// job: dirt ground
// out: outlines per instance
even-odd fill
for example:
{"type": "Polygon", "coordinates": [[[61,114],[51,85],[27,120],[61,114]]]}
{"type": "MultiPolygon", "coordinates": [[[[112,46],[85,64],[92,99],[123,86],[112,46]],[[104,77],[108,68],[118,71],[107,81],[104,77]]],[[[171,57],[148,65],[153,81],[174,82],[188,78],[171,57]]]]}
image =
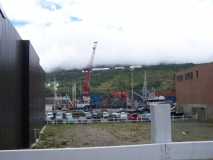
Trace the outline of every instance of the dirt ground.
{"type": "Polygon", "coordinates": [[[213,141],[213,122],[206,122],[188,121],[179,121],[177,122],[173,122],[172,125],[172,133],[173,141],[179,142],[184,141],[207,141],[209,140],[213,141]]]}
{"type": "MultiPolygon", "coordinates": [[[[45,131],[41,136],[39,143],[34,148],[53,148],[76,147],[80,147],[103,146],[124,145],[137,144],[141,144],[150,143],[150,123],[146,123],[129,123],[93,124],[82,124],[60,125],[48,125],[45,131]]],[[[172,133],[173,141],[185,141],[206,140],[213,140],[213,123],[201,122],[187,121],[180,121],[172,123],[172,133]]]]}

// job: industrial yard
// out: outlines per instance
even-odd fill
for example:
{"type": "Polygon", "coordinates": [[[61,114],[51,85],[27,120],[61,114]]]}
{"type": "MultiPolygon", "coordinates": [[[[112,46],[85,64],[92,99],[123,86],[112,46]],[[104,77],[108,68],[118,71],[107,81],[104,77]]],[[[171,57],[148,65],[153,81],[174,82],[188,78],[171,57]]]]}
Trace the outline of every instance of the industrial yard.
{"type": "MultiPolygon", "coordinates": [[[[122,145],[141,144],[145,144],[150,143],[150,122],[140,122],[138,123],[110,123],[106,124],[101,123],[97,124],[83,124],[79,125],[73,124],[61,125],[48,125],[44,132],[41,136],[39,143],[33,148],[57,148],[76,147],[107,146],[122,145]]],[[[178,121],[173,121],[172,125],[173,141],[192,141],[209,140],[213,140],[213,123],[209,122],[185,121],[178,121]]]]}
{"type": "Polygon", "coordinates": [[[125,0],[127,1],[94,0],[90,1],[76,0],[22,0],[16,5],[16,0],[0,0],[0,99],[0,160],[122,160],[213,160],[213,40],[213,25],[212,21],[213,11],[213,4],[211,0],[171,1],[165,0],[137,1],[125,0]]]}
{"type": "MultiPolygon", "coordinates": [[[[47,127],[41,135],[38,141],[32,148],[69,148],[126,145],[144,144],[168,142],[201,141],[208,141],[213,140],[213,128],[212,117],[210,107],[212,103],[211,96],[199,96],[200,92],[195,92],[194,88],[185,88],[195,84],[200,87],[203,95],[207,95],[206,88],[201,86],[203,79],[202,75],[213,68],[213,64],[197,65],[190,64],[176,65],[140,66],[115,66],[100,68],[94,68],[93,64],[97,42],[94,42],[89,63],[83,70],[65,71],[59,71],[50,74],[46,80],[46,117],[47,127]],[[156,136],[157,132],[157,128],[163,134],[156,136]],[[168,137],[165,139],[161,140],[162,137],[168,137]],[[172,118],[172,125],[169,123],[172,118]],[[192,106],[189,102],[193,102],[192,106]],[[184,72],[179,70],[186,70],[184,72]]],[[[209,80],[206,85],[212,88],[212,84],[209,80]]]]}

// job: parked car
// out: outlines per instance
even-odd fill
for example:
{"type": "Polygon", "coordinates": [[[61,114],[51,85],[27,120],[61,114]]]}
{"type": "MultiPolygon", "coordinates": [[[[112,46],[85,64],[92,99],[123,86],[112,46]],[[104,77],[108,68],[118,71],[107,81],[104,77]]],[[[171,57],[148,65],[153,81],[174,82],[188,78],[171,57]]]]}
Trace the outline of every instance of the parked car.
{"type": "Polygon", "coordinates": [[[109,121],[116,121],[120,119],[120,113],[114,112],[110,114],[108,118],[109,121]]]}
{"type": "Polygon", "coordinates": [[[70,123],[74,123],[74,119],[73,118],[72,113],[65,113],[65,122],[70,123]]]}
{"type": "Polygon", "coordinates": [[[105,118],[109,118],[109,113],[107,112],[103,112],[103,113],[102,117],[105,118]]]}
{"type": "Polygon", "coordinates": [[[146,113],[142,114],[142,120],[147,121],[151,121],[151,113],[146,113]]]}
{"type": "Polygon", "coordinates": [[[116,112],[113,112],[112,115],[113,116],[118,119],[120,118],[120,113],[116,112]]]}
{"type": "Polygon", "coordinates": [[[128,120],[135,121],[142,120],[142,117],[137,114],[138,113],[134,113],[132,115],[131,113],[128,117],[128,120]]]}
{"type": "Polygon", "coordinates": [[[52,122],[54,118],[54,114],[52,112],[48,112],[46,115],[46,122],[52,122]]]}
{"type": "Polygon", "coordinates": [[[137,111],[138,112],[143,112],[145,110],[145,106],[140,106],[136,109],[137,111]]]}
{"type": "Polygon", "coordinates": [[[117,120],[116,115],[110,114],[108,118],[109,121],[116,121],[117,120]]]}
{"type": "Polygon", "coordinates": [[[63,112],[57,112],[55,118],[56,122],[62,122],[63,120],[63,112]]]}
{"type": "Polygon", "coordinates": [[[93,112],[92,114],[92,118],[95,119],[97,119],[98,115],[98,113],[97,112],[93,112]]]}
{"type": "Polygon", "coordinates": [[[87,119],[84,115],[83,117],[79,117],[78,120],[78,122],[83,123],[87,123],[87,119]]]}
{"type": "Polygon", "coordinates": [[[76,110],[72,112],[72,116],[76,118],[83,116],[85,116],[85,112],[82,110],[76,110]]]}
{"type": "Polygon", "coordinates": [[[87,119],[91,119],[92,118],[92,114],[89,112],[84,112],[85,116],[87,119]]]}
{"type": "Polygon", "coordinates": [[[120,115],[120,119],[123,120],[127,120],[128,118],[128,114],[125,112],[121,112],[120,115]]]}
{"type": "Polygon", "coordinates": [[[103,113],[101,112],[99,112],[97,116],[97,119],[99,119],[103,118],[103,113]]]}

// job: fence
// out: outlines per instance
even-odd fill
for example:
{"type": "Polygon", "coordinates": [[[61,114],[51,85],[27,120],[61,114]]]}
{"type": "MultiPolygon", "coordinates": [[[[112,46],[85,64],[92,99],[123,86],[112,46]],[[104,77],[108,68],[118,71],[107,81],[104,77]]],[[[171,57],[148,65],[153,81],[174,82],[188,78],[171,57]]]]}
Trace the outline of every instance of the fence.
{"type": "MultiPolygon", "coordinates": [[[[54,120],[45,122],[48,124],[82,124],[99,123],[126,123],[130,122],[128,123],[144,122],[149,122],[151,121],[151,117],[150,119],[144,119],[140,118],[135,120],[131,120],[118,118],[114,118],[110,120],[102,118],[103,119],[82,119],[76,118],[71,121],[64,120],[58,121],[54,120]]],[[[184,121],[187,120],[192,120],[193,118],[193,116],[189,115],[183,115],[181,116],[171,116],[171,120],[173,121],[180,120],[184,121]]]]}
{"type": "Polygon", "coordinates": [[[49,122],[46,123],[49,124],[84,124],[99,123],[126,123],[130,122],[128,123],[133,122],[131,123],[136,122],[150,122],[150,120],[144,120],[140,119],[134,120],[127,120],[116,118],[112,120],[102,119],[84,119],[86,120],[78,119],[73,119],[73,121],[54,121],[56,120],[49,122]]]}

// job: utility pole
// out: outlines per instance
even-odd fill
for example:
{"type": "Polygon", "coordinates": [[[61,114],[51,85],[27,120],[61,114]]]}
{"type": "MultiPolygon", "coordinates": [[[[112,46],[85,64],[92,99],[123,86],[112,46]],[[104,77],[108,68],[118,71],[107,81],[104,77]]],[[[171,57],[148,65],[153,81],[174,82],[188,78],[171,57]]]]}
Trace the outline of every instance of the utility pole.
{"type": "Polygon", "coordinates": [[[143,95],[145,101],[147,98],[147,80],[146,71],[144,71],[144,82],[142,91],[142,95],[143,95]]]}
{"type": "Polygon", "coordinates": [[[79,90],[79,96],[83,95],[82,94],[82,84],[81,86],[82,82],[80,80],[79,83],[79,88],[78,86],[79,90]]]}
{"type": "Polygon", "coordinates": [[[57,83],[55,77],[54,80],[53,84],[54,94],[54,100],[53,111],[57,110],[56,109],[57,101],[57,93],[58,85],[60,84],[57,83]]]}
{"type": "Polygon", "coordinates": [[[76,82],[74,82],[72,88],[72,97],[73,107],[76,108],[76,82]]]}
{"type": "Polygon", "coordinates": [[[131,73],[131,107],[134,108],[134,75],[133,74],[134,68],[132,68],[130,69],[131,73]]]}

